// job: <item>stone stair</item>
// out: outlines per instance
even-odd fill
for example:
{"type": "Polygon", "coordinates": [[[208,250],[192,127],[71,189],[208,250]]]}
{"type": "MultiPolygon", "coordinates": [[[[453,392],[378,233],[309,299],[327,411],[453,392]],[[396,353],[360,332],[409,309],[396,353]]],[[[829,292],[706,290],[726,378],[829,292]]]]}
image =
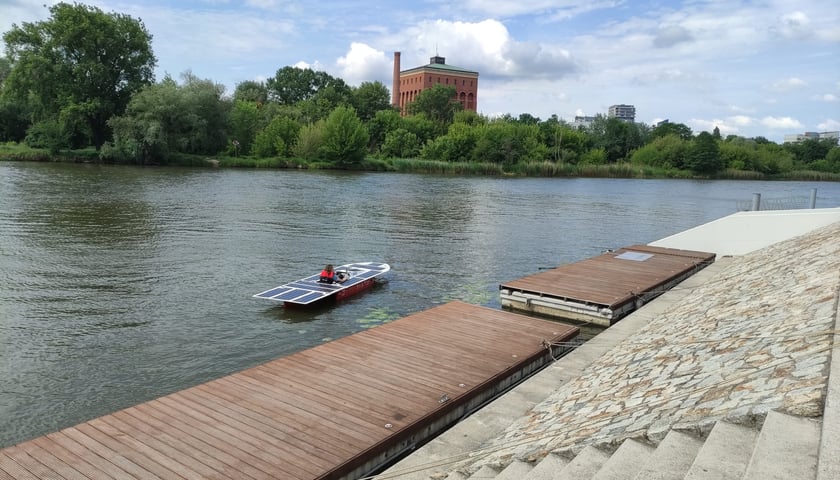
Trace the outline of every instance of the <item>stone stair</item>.
{"type": "Polygon", "coordinates": [[[817,480],[818,456],[822,426],[821,420],[789,415],[771,410],[759,425],[742,425],[719,420],[707,433],[670,430],[656,446],[643,439],[626,439],[617,447],[609,445],[589,445],[573,455],[569,451],[551,452],[535,463],[516,459],[506,465],[482,465],[471,474],[465,474],[463,469],[438,478],[449,480],[672,480],[817,480]]]}

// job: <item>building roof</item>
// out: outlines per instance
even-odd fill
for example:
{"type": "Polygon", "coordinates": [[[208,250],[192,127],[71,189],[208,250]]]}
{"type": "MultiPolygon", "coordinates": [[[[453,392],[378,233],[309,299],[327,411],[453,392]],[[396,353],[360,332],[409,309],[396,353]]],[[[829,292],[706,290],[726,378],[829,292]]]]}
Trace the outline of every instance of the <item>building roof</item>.
{"type": "Polygon", "coordinates": [[[437,63],[429,63],[429,64],[402,71],[400,72],[400,76],[431,70],[434,71],[438,71],[441,73],[457,74],[475,76],[479,76],[478,72],[464,69],[456,66],[437,63]]]}

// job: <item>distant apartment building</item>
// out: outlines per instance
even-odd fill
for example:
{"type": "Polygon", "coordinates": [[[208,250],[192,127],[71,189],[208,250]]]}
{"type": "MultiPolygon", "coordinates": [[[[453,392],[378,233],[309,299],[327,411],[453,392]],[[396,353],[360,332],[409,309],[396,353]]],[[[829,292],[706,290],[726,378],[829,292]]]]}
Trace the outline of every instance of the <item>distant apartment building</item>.
{"type": "Polygon", "coordinates": [[[400,52],[394,52],[392,100],[392,105],[399,108],[404,114],[407,103],[413,102],[417,95],[424,90],[429,89],[438,84],[449,87],[454,87],[456,91],[456,98],[462,105],[465,110],[477,111],[478,72],[472,71],[446,64],[444,57],[437,56],[431,57],[430,64],[403,71],[400,70],[400,52]]]}
{"type": "Polygon", "coordinates": [[[619,104],[621,105],[613,105],[609,107],[608,113],[608,117],[613,118],[617,118],[629,122],[635,122],[635,106],[629,105],[619,104]]]}
{"type": "Polygon", "coordinates": [[[815,139],[819,140],[824,139],[834,139],[836,142],[840,137],[840,131],[833,131],[831,132],[806,132],[799,134],[788,134],[784,136],[784,143],[799,143],[808,140],[815,139]]]}
{"type": "Polygon", "coordinates": [[[595,116],[575,116],[573,124],[576,127],[583,127],[587,128],[591,127],[596,118],[595,116]]]}

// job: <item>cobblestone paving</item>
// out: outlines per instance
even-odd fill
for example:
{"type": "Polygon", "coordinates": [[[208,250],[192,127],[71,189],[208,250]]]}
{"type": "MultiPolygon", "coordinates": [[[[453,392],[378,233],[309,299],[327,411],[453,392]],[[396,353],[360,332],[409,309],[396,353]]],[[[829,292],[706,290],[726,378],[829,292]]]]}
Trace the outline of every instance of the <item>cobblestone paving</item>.
{"type": "Polygon", "coordinates": [[[556,449],[578,450],[589,444],[642,436],[658,440],[671,428],[703,428],[722,418],[745,421],[774,409],[797,415],[816,416],[822,413],[840,285],[840,223],[835,224],[732,260],[715,278],[689,295],[588,367],[583,375],[565,385],[532,410],[530,416],[513,425],[492,447],[510,447],[495,453],[480,463],[504,462],[512,457],[525,458],[556,449]]]}

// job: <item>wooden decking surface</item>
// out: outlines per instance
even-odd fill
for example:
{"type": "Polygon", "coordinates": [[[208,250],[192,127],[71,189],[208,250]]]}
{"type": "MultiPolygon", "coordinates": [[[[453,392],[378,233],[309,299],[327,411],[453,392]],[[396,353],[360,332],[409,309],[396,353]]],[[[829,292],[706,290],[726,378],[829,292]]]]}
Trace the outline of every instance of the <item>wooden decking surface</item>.
{"type": "Polygon", "coordinates": [[[713,262],[715,254],[711,253],[655,247],[644,245],[633,245],[577,262],[560,266],[554,269],[528,276],[502,284],[499,288],[526,292],[589,304],[595,304],[613,309],[633,300],[640,294],[656,290],[672,279],[681,276],[695,268],[700,264],[713,262]],[[653,255],[645,261],[637,261],[615,258],[627,252],[633,252],[653,255]]]}
{"type": "Polygon", "coordinates": [[[577,335],[576,327],[458,302],[453,302],[353,335],[50,434],[0,450],[0,480],[43,478],[94,480],[144,478],[308,479],[333,477],[396,440],[438,418],[438,414],[475,395],[477,391],[524,362],[545,352],[542,341],[565,341],[577,335]],[[450,400],[441,403],[442,394],[450,400]]]}

